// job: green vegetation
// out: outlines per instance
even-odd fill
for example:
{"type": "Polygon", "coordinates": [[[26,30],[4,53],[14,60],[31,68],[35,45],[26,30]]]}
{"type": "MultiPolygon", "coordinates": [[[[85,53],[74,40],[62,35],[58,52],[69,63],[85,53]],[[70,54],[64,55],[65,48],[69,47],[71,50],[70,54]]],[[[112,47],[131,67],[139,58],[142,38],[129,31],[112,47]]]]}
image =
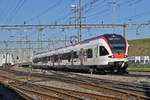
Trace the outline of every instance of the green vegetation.
{"type": "MultiPolygon", "coordinates": [[[[128,40],[129,48],[129,54],[128,52],[129,56],[150,56],[150,38],[146,38],[148,39],[142,39],[132,40],[128,40]]],[[[132,63],[132,65],[131,63],[127,69],[128,70],[133,70],[146,71],[150,71],[150,67],[149,67],[145,65],[141,65],[137,63],[136,64],[132,63]]]]}
{"type": "Polygon", "coordinates": [[[146,39],[142,39],[132,40],[128,40],[129,46],[129,56],[150,56],[150,38],[146,39]]]}
{"type": "Polygon", "coordinates": [[[148,67],[144,65],[140,65],[136,66],[130,66],[126,69],[128,70],[132,70],[143,71],[150,71],[150,67],[148,67]]]}

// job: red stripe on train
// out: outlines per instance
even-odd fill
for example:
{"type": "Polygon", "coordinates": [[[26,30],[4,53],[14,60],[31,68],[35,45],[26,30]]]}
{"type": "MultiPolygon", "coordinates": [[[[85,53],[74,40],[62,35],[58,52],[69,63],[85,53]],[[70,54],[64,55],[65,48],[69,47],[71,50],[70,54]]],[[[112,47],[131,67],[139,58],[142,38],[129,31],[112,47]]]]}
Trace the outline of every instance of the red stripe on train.
{"type": "Polygon", "coordinates": [[[114,58],[124,58],[125,57],[125,53],[113,53],[114,58]]]}

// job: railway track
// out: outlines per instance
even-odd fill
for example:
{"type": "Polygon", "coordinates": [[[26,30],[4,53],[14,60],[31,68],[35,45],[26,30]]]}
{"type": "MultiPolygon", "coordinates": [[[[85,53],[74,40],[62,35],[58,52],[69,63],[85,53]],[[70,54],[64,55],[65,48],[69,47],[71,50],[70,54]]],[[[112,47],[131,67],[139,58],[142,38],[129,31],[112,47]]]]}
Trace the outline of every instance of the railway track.
{"type": "Polygon", "coordinates": [[[47,86],[34,84],[30,82],[23,82],[16,80],[6,77],[2,77],[1,75],[1,78],[9,80],[8,87],[14,90],[20,94],[28,100],[36,100],[34,99],[43,100],[107,100],[105,99],[110,100],[121,100],[121,98],[110,95],[101,94],[97,94],[85,92],[78,91],[67,89],[60,88],[47,86]]]}
{"type": "MultiPolygon", "coordinates": [[[[118,98],[118,99],[120,98],[124,100],[130,99],[133,100],[150,100],[149,95],[149,87],[146,88],[146,89],[137,85],[138,88],[134,88],[136,87],[132,84],[123,83],[115,81],[111,81],[100,79],[88,77],[80,75],[78,75],[71,73],[58,73],[52,72],[54,73],[50,75],[44,74],[31,73],[32,75],[32,77],[39,77],[56,80],[58,81],[67,82],[73,84],[77,85],[76,86],[88,89],[94,91],[110,96],[114,96],[118,98]]],[[[23,72],[16,71],[12,70],[6,70],[6,71],[17,74],[22,75],[27,75],[27,73],[23,72]]],[[[5,70],[4,68],[3,70],[5,70]]]]}
{"type": "Polygon", "coordinates": [[[18,88],[22,90],[27,89],[27,90],[30,89],[30,92],[32,88],[32,91],[35,90],[34,92],[37,91],[35,92],[39,91],[43,93],[50,93],[54,95],[56,95],[60,98],[62,98],[66,100],[70,99],[71,100],[85,100],[89,99],[92,100],[90,99],[94,100],[92,99],[99,100],[103,99],[116,100],[121,100],[121,98],[112,96],[110,95],[106,95],[102,94],[100,95],[92,93],[78,91],[67,89],[60,88],[48,86],[38,85],[29,83],[25,84],[22,85],[22,84],[11,83],[10,85],[14,87],[18,88]]]}
{"type": "Polygon", "coordinates": [[[149,86],[138,84],[126,82],[115,81],[113,80],[108,80],[97,78],[89,77],[81,75],[74,73],[68,72],[70,73],[58,72],[50,72],[56,74],[60,76],[64,76],[62,75],[69,77],[74,78],[74,81],[77,77],[78,79],[76,80],[81,80],[81,81],[83,80],[87,82],[89,82],[95,85],[100,86],[112,88],[115,88],[128,91],[128,92],[132,92],[140,95],[145,95],[149,97],[150,97],[150,86],[149,86]]]}

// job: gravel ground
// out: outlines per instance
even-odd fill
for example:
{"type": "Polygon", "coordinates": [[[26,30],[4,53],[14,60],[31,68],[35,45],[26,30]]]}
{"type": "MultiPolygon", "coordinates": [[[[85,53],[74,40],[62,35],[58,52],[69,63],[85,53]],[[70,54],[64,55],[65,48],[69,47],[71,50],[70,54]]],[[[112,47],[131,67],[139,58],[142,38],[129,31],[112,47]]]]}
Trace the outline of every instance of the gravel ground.
{"type": "MultiPolygon", "coordinates": [[[[38,84],[42,85],[55,87],[60,88],[68,89],[82,92],[93,93],[101,95],[105,95],[105,94],[98,92],[94,91],[79,87],[77,85],[63,82],[51,80],[46,81],[42,81],[41,82],[42,78],[32,77],[32,81],[28,81],[34,83],[34,84],[38,84]]],[[[13,79],[15,79],[25,82],[27,81],[27,76],[17,76],[13,74],[7,73],[9,72],[1,71],[0,69],[0,76],[4,76],[9,77],[13,79]]],[[[24,68],[26,69],[22,68],[15,68],[19,71],[28,71],[28,69],[24,68]]],[[[43,72],[39,72],[37,73],[41,73],[43,72]]],[[[48,73],[46,74],[50,74],[52,73],[48,73]]],[[[14,67],[13,69],[15,69],[14,67]]]]}
{"type": "Polygon", "coordinates": [[[136,72],[132,73],[128,73],[130,74],[126,76],[127,75],[96,75],[92,74],[94,75],[86,74],[79,74],[81,75],[85,75],[86,76],[98,78],[102,79],[113,80],[124,82],[129,82],[138,83],[142,83],[149,84],[150,86],[150,74],[149,77],[142,76],[142,75],[146,75],[143,73],[139,73],[141,72],[135,73],[136,72]],[[135,76],[137,75],[140,77],[134,77],[135,74],[135,76]],[[141,78],[140,76],[141,75],[141,78]]]}
{"type": "MultiPolygon", "coordinates": [[[[129,82],[140,83],[149,84],[150,86],[150,78],[146,77],[130,77],[130,73],[132,75],[149,75],[150,77],[150,73],[147,74],[139,72],[133,72],[129,73],[129,76],[121,75],[100,75],[92,74],[94,75],[89,74],[77,73],[76,74],[84,75],[86,76],[98,78],[102,79],[113,80],[125,82],[129,82]]],[[[40,78],[32,77],[32,79],[36,85],[37,84],[48,86],[58,87],[61,88],[74,90],[84,92],[93,93],[101,95],[101,93],[94,91],[79,87],[77,85],[58,81],[51,80],[45,81],[47,80],[43,81],[42,82],[42,78],[40,78]]],[[[27,76],[17,76],[13,74],[2,71],[0,71],[0,75],[2,75],[17,79],[25,82],[27,81],[27,76]]],[[[31,72],[31,70],[32,69],[24,68],[12,67],[12,69],[20,71],[29,72],[31,72]]],[[[42,72],[41,71],[41,70],[34,69],[32,72],[35,73],[44,73],[42,72]]],[[[49,71],[44,74],[54,74],[49,71]]]]}
{"type": "MultiPolygon", "coordinates": [[[[125,82],[129,82],[140,83],[145,83],[150,85],[150,72],[129,72],[129,74],[127,75],[109,75],[111,74],[107,75],[100,75],[92,74],[94,75],[89,74],[77,73],[78,74],[87,76],[92,77],[101,78],[102,79],[113,80],[125,82]],[[143,75],[147,75],[148,76],[143,76],[143,75]]],[[[15,69],[15,70],[28,72],[31,71],[31,70],[27,68],[14,67],[11,69],[15,69]]],[[[44,73],[40,71],[42,70],[35,69],[31,72],[36,73],[44,73]]],[[[53,73],[47,72],[45,73],[47,74],[51,74],[53,73]]]]}
{"type": "Polygon", "coordinates": [[[76,85],[71,84],[62,82],[54,81],[46,81],[44,82],[37,82],[34,84],[38,84],[42,85],[55,87],[60,88],[73,90],[82,92],[86,92],[91,93],[100,94],[101,96],[102,93],[90,90],[83,88],[79,87],[76,85]]]}

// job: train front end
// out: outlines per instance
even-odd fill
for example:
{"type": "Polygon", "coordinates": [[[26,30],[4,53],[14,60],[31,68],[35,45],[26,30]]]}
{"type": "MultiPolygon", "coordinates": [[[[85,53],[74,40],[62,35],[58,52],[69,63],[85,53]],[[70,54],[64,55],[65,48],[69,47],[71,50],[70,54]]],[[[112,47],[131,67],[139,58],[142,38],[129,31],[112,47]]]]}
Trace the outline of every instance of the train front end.
{"type": "Polygon", "coordinates": [[[114,34],[109,34],[111,35],[106,35],[104,36],[106,40],[107,45],[109,49],[110,53],[108,57],[108,65],[112,67],[109,67],[113,69],[111,71],[117,72],[120,73],[127,73],[126,68],[127,70],[128,62],[127,58],[128,56],[128,44],[126,39],[120,35],[114,34]]]}

